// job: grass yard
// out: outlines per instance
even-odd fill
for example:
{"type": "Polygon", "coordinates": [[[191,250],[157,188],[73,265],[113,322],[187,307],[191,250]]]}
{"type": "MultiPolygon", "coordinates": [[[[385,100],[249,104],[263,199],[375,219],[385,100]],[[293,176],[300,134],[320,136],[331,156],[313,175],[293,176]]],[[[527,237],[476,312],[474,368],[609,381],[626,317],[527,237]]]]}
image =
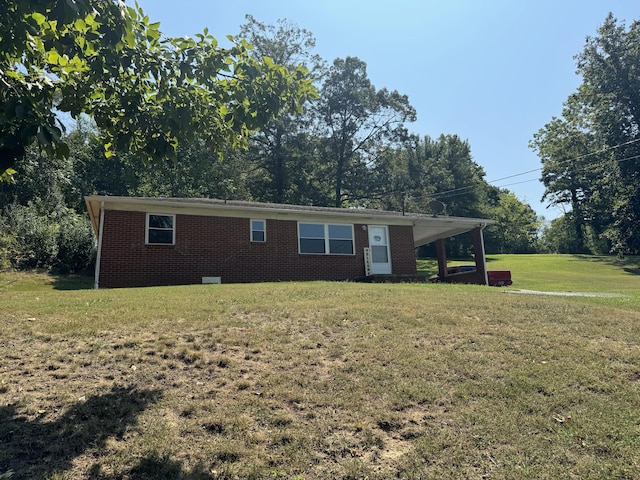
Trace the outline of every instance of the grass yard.
{"type": "Polygon", "coordinates": [[[286,283],[243,285],[207,285],[90,291],[91,281],[80,278],[54,278],[40,274],[0,274],[0,478],[39,479],[353,479],[419,478],[536,479],[640,479],[640,259],[535,255],[531,256],[490,256],[489,269],[511,269],[515,285],[507,289],[461,285],[421,284],[286,283]],[[570,297],[508,294],[517,289],[619,293],[621,297],[570,297]]]}
{"type": "MultiPolygon", "coordinates": [[[[623,258],[599,256],[575,255],[487,255],[487,270],[511,270],[513,283],[512,289],[528,289],[541,291],[598,292],[628,294],[632,296],[637,293],[640,282],[640,257],[627,257],[623,258]]],[[[436,275],[438,269],[436,260],[418,260],[418,271],[427,276],[436,275]]],[[[449,265],[474,264],[473,258],[465,260],[449,261],[449,265]]]]}

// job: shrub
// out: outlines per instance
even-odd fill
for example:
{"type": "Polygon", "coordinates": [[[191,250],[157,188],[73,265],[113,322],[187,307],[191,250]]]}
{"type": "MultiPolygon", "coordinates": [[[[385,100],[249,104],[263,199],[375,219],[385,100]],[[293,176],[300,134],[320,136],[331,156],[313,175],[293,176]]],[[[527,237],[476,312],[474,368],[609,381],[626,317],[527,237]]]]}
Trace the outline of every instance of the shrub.
{"type": "Polygon", "coordinates": [[[57,240],[58,248],[58,254],[54,267],[61,273],[72,273],[85,271],[91,268],[95,257],[96,250],[92,230],[88,219],[71,210],[60,220],[57,240]]]}
{"type": "Polygon", "coordinates": [[[21,269],[40,268],[49,270],[53,268],[62,273],[80,272],[90,268],[95,254],[94,241],[88,219],[65,207],[61,207],[56,211],[47,211],[40,202],[30,202],[26,205],[12,204],[6,207],[0,218],[0,267],[21,269]]]}
{"type": "Polygon", "coordinates": [[[18,240],[14,232],[7,221],[3,216],[0,216],[0,270],[6,270],[13,267],[12,259],[15,258],[18,246],[18,240]]]}
{"type": "Polygon", "coordinates": [[[52,220],[50,215],[43,215],[34,203],[30,202],[26,205],[12,204],[5,209],[4,215],[6,223],[17,241],[13,245],[10,261],[13,267],[18,269],[33,268],[43,268],[47,269],[54,265],[58,252],[57,238],[59,225],[52,220]]]}

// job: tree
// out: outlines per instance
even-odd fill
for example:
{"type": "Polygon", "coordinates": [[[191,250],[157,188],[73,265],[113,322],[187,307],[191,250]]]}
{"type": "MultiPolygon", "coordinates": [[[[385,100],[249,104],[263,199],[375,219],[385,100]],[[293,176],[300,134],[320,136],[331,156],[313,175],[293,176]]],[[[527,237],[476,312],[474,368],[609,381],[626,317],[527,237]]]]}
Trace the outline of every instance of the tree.
{"type": "MultiPolygon", "coordinates": [[[[158,161],[146,166],[136,158],[134,154],[123,152],[105,158],[103,145],[96,130],[81,123],[77,123],[76,127],[65,138],[70,148],[70,158],[73,163],[73,185],[78,194],[74,199],[74,203],[69,203],[79,212],[87,211],[83,195],[91,194],[110,195],[131,195],[139,185],[140,170],[151,169],[166,162],[158,161]]],[[[16,181],[20,183],[20,178],[16,181]]]]}
{"type": "Polygon", "coordinates": [[[522,202],[511,192],[507,190],[499,190],[499,203],[492,208],[491,219],[498,223],[486,227],[485,238],[485,244],[488,253],[512,254],[521,253],[535,253],[537,249],[538,237],[541,226],[541,222],[530,205],[522,202]]]}
{"type": "MultiPolygon", "coordinates": [[[[538,225],[538,220],[530,206],[521,202],[506,190],[502,191],[484,181],[485,171],[473,160],[469,143],[454,135],[440,135],[437,139],[412,137],[400,147],[387,150],[376,164],[375,171],[378,181],[377,188],[378,200],[368,205],[391,210],[427,214],[431,213],[460,216],[489,218],[498,220],[499,224],[486,230],[487,245],[495,252],[532,251],[535,247],[538,225]],[[444,212],[433,210],[432,203],[436,199],[444,204],[444,212]]],[[[446,244],[448,256],[461,258],[468,256],[471,243],[471,235],[449,238],[446,244]]],[[[432,246],[421,248],[419,254],[427,256],[435,255],[432,246]]]]}
{"type": "MultiPolygon", "coordinates": [[[[278,117],[272,118],[251,137],[248,159],[254,167],[254,178],[260,178],[259,182],[254,183],[254,194],[261,200],[282,203],[302,203],[304,195],[296,186],[295,178],[303,174],[313,162],[308,159],[307,149],[299,144],[309,138],[307,134],[311,119],[306,112],[284,108],[278,117]]],[[[301,66],[309,70],[311,79],[317,82],[325,62],[311,51],[315,48],[315,39],[309,31],[300,28],[286,20],[279,20],[276,27],[259,22],[250,15],[246,15],[247,23],[241,27],[239,36],[246,39],[253,47],[250,54],[258,58],[268,57],[293,73],[301,66]]]]}
{"type": "Polygon", "coordinates": [[[379,153],[374,170],[374,181],[368,192],[366,206],[370,208],[380,208],[395,211],[402,211],[423,212],[427,201],[427,196],[434,193],[433,188],[423,182],[426,176],[427,167],[423,154],[423,144],[417,136],[411,135],[398,147],[385,149],[379,153]]]}
{"type": "Polygon", "coordinates": [[[144,160],[175,159],[178,143],[188,143],[198,136],[206,139],[208,148],[217,153],[226,145],[244,145],[249,133],[266,123],[285,107],[292,111],[301,109],[303,104],[315,91],[307,71],[302,67],[293,71],[275,63],[270,59],[251,56],[247,42],[234,40],[230,48],[221,49],[206,29],[194,39],[162,37],[158,23],[151,23],[141,10],[113,0],[37,1],[6,0],[0,11],[0,174],[6,179],[13,171],[12,167],[34,140],[51,156],[65,157],[70,153],[62,134],[64,129],[55,112],[69,112],[74,119],[84,112],[92,116],[104,138],[108,155],[118,151],[131,151],[144,160]]]}
{"type": "Polygon", "coordinates": [[[605,207],[613,216],[603,234],[610,240],[613,249],[619,253],[640,253],[640,68],[640,21],[634,21],[628,29],[609,14],[596,37],[588,38],[583,52],[577,56],[577,66],[584,80],[576,95],[590,117],[592,130],[610,148],[615,147],[613,166],[606,169],[607,174],[601,183],[603,189],[615,194],[605,207]]]}
{"type": "Polygon", "coordinates": [[[327,139],[326,154],[328,163],[332,165],[334,184],[334,205],[340,208],[345,200],[357,201],[366,189],[365,185],[370,169],[376,162],[380,153],[393,144],[407,138],[404,122],[415,120],[416,114],[406,95],[384,89],[376,90],[367,75],[365,62],[353,57],[335,60],[323,82],[318,109],[319,121],[327,139]]]}
{"type": "Polygon", "coordinates": [[[435,187],[435,198],[446,204],[446,210],[449,215],[469,217],[479,217],[488,216],[490,207],[498,202],[497,193],[484,179],[485,174],[484,169],[473,160],[470,144],[456,135],[441,135],[436,141],[425,137],[425,154],[432,159],[432,165],[430,169],[430,177],[427,181],[435,187]]]}
{"type": "Polygon", "coordinates": [[[487,215],[488,207],[498,202],[497,194],[484,180],[485,172],[473,159],[469,143],[461,139],[456,135],[440,135],[437,139],[412,137],[398,148],[385,151],[377,163],[375,169],[378,179],[378,186],[383,208],[422,213],[430,213],[429,203],[435,199],[439,200],[446,204],[446,214],[461,216],[478,216],[487,215]]]}
{"type": "Polygon", "coordinates": [[[205,146],[205,142],[197,139],[192,144],[178,147],[179,163],[170,161],[156,162],[152,165],[144,167],[130,158],[126,159],[128,167],[135,174],[135,181],[129,188],[128,194],[136,196],[148,196],[217,198],[246,200],[250,199],[250,195],[246,188],[246,176],[244,169],[246,162],[238,152],[230,148],[224,151],[224,161],[209,152],[205,146]]]}
{"type": "Polygon", "coordinates": [[[589,154],[598,150],[594,136],[584,128],[579,115],[571,112],[571,101],[564,108],[563,119],[555,118],[536,134],[530,145],[538,154],[543,164],[541,180],[546,187],[542,200],[548,200],[551,206],[562,205],[569,206],[572,212],[571,218],[573,227],[574,253],[586,253],[585,224],[589,209],[589,203],[597,183],[599,159],[589,154]]]}
{"type": "Polygon", "coordinates": [[[587,249],[596,253],[604,248],[620,253],[634,253],[640,251],[640,68],[640,22],[636,21],[628,29],[609,14],[595,37],[588,37],[583,51],[576,56],[578,73],[582,76],[582,83],[566,102],[561,119],[554,119],[536,134],[531,144],[543,161],[543,180],[546,188],[545,197],[553,202],[570,206],[574,232],[566,237],[574,239],[580,250],[587,249]]]}
{"type": "Polygon", "coordinates": [[[549,225],[544,228],[541,237],[541,245],[543,252],[559,254],[575,253],[578,243],[575,230],[573,227],[574,223],[572,217],[572,212],[568,212],[567,214],[552,220],[549,225]]]}

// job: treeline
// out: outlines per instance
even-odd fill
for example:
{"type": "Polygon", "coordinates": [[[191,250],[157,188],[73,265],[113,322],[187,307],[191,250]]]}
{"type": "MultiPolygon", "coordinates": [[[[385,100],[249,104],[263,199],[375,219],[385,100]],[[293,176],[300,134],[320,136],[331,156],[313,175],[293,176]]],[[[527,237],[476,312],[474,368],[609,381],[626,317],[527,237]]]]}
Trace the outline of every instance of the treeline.
{"type": "Polygon", "coordinates": [[[546,188],[544,197],[550,204],[563,207],[568,213],[552,222],[545,235],[552,249],[563,253],[624,254],[640,254],[640,22],[634,21],[629,28],[610,14],[594,37],[588,37],[583,52],[576,56],[577,70],[584,81],[566,101],[560,118],[554,118],[536,134],[531,144],[542,160],[542,180],[546,188]]]}
{"type": "MultiPolygon", "coordinates": [[[[202,140],[179,149],[180,162],[157,162],[146,166],[133,155],[122,154],[105,159],[102,145],[92,130],[78,128],[69,135],[70,156],[65,159],[52,159],[32,146],[17,167],[16,183],[0,183],[0,259],[4,268],[52,268],[62,272],[84,271],[92,267],[94,238],[87,218],[84,196],[88,194],[219,198],[258,201],[278,201],[307,205],[333,206],[336,186],[335,171],[322,150],[311,147],[326,142],[326,138],[305,136],[307,143],[297,138],[297,149],[287,142],[284,168],[283,197],[278,197],[277,183],[264,164],[264,158],[251,151],[229,149],[221,158],[211,156],[202,140]]],[[[486,229],[487,252],[515,253],[536,252],[539,221],[531,208],[521,202],[512,193],[492,187],[483,180],[484,172],[472,159],[469,144],[454,135],[444,135],[436,139],[417,139],[381,153],[373,165],[359,165],[360,171],[346,169],[341,206],[377,208],[409,212],[430,213],[430,201],[437,197],[445,205],[445,214],[496,219],[499,223],[486,229]]],[[[466,256],[471,243],[465,236],[448,242],[449,255],[466,256]]]]}

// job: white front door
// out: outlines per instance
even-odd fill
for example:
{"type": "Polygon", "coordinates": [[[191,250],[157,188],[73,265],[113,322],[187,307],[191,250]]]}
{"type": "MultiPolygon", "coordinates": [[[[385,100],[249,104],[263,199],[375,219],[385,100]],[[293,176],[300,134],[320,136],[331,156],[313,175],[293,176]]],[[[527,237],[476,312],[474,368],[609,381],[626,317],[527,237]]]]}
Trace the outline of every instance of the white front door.
{"type": "Polygon", "coordinates": [[[388,235],[388,226],[368,226],[369,238],[369,245],[371,252],[371,274],[391,274],[391,265],[389,244],[388,235]]]}

